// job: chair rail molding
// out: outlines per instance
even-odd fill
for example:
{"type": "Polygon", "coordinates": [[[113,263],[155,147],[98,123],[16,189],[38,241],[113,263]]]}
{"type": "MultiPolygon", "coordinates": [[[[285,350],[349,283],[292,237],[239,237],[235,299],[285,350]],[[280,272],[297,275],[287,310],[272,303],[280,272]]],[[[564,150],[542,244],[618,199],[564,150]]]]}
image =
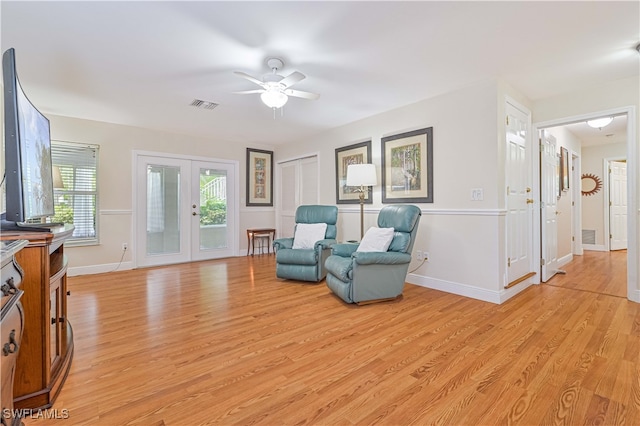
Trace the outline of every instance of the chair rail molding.
{"type": "MultiPolygon", "coordinates": [[[[483,216],[505,216],[507,212],[506,209],[421,209],[422,215],[460,215],[483,216]]],[[[351,214],[360,213],[360,209],[351,207],[343,207],[338,209],[340,213],[351,214]]],[[[364,207],[364,213],[379,213],[382,207],[364,207]]]]}

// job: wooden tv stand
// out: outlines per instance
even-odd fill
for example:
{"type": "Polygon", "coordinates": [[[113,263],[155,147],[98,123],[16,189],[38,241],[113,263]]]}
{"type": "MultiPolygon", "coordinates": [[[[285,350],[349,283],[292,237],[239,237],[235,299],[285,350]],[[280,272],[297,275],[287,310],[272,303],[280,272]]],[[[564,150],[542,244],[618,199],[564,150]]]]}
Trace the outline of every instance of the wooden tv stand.
{"type": "Polygon", "coordinates": [[[71,326],[67,318],[67,259],[64,253],[64,241],[72,235],[74,227],[70,225],[65,225],[46,232],[32,232],[28,230],[12,232],[3,232],[0,236],[0,240],[28,240],[29,244],[14,256],[24,271],[22,286],[24,293],[21,301],[24,309],[24,324],[23,339],[17,358],[13,392],[15,409],[41,409],[50,408],[58,395],[70,369],[73,352],[73,335],[71,326]]]}

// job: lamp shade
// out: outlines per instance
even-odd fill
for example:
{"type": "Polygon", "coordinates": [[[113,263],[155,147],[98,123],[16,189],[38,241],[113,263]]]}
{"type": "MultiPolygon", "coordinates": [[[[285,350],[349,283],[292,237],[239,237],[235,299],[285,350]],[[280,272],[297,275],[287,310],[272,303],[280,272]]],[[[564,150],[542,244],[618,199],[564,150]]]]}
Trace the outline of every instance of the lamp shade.
{"type": "Polygon", "coordinates": [[[377,184],[376,168],[374,164],[353,164],[347,166],[347,173],[346,186],[373,186],[377,184]]]}

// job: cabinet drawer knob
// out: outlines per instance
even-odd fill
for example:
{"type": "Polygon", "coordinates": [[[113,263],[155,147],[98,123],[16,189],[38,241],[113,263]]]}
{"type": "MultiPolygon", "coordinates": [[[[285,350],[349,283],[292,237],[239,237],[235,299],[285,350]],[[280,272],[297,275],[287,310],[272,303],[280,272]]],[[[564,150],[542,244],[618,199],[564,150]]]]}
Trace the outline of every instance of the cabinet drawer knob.
{"type": "Polygon", "coordinates": [[[17,351],[19,347],[15,339],[16,330],[14,328],[10,333],[9,338],[9,342],[4,344],[3,349],[3,354],[4,356],[8,356],[9,354],[17,352],[17,351]]]}

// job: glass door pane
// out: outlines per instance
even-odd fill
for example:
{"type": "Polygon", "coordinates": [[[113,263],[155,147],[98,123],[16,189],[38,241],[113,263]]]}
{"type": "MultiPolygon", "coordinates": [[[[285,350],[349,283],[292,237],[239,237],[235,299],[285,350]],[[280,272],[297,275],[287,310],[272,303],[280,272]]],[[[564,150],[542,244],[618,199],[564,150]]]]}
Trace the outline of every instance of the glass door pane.
{"type": "Polygon", "coordinates": [[[233,186],[235,175],[233,166],[227,163],[217,162],[191,161],[193,183],[200,183],[192,185],[192,201],[191,205],[192,231],[191,256],[192,260],[201,260],[234,256],[236,243],[234,239],[235,233],[235,219],[236,213],[233,186]]]}
{"type": "Polygon", "coordinates": [[[173,254],[180,252],[180,167],[149,164],[147,168],[146,194],[147,198],[146,221],[146,255],[173,254]]]}
{"type": "Polygon", "coordinates": [[[228,247],[227,234],[227,174],[225,170],[219,170],[208,168],[199,168],[200,209],[199,220],[199,244],[200,250],[204,250],[228,247]]]}

